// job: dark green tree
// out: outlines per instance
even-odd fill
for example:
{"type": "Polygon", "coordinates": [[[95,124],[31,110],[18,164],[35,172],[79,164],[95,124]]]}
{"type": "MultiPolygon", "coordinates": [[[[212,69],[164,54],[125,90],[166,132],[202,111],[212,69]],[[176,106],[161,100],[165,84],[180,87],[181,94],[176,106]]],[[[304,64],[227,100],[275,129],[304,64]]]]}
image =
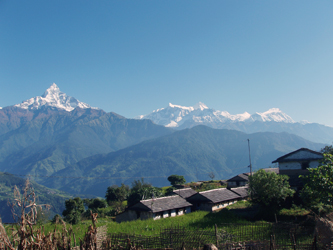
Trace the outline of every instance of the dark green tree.
{"type": "Polygon", "coordinates": [[[143,199],[149,199],[153,197],[159,197],[163,195],[162,189],[154,187],[149,183],[144,182],[144,181],[143,177],[141,180],[136,180],[132,183],[132,187],[129,195],[127,201],[129,206],[133,205],[143,199]]]}
{"type": "Polygon", "coordinates": [[[116,185],[111,186],[107,188],[106,195],[105,194],[106,201],[110,204],[113,202],[118,201],[122,202],[122,201],[126,200],[129,195],[130,191],[129,185],[121,184],[120,188],[116,185]]]}
{"type": "Polygon", "coordinates": [[[65,201],[65,205],[66,209],[63,212],[64,220],[69,223],[73,224],[77,224],[80,221],[81,215],[84,211],[85,210],[83,202],[79,197],[75,197],[77,198],[67,200],[65,201]]]}
{"type": "MultiPolygon", "coordinates": [[[[93,199],[89,199],[90,201],[88,205],[88,210],[89,208],[92,212],[96,213],[99,208],[105,208],[107,207],[107,203],[106,200],[95,198],[93,199]]],[[[85,198],[84,202],[86,200],[85,198]]]]}
{"type": "Polygon", "coordinates": [[[333,154],[333,147],[331,144],[330,146],[326,146],[320,150],[321,153],[326,154],[333,154]]]}
{"type": "Polygon", "coordinates": [[[303,190],[301,192],[301,196],[305,205],[310,208],[316,212],[324,212],[333,208],[333,158],[332,154],[324,154],[323,165],[319,166],[316,168],[309,168],[309,174],[305,176],[300,177],[304,179],[305,183],[303,190]]]}
{"type": "Polygon", "coordinates": [[[168,177],[168,180],[172,186],[179,185],[186,183],[186,181],[184,177],[185,176],[177,175],[172,175],[168,177]]]}
{"type": "Polygon", "coordinates": [[[270,209],[270,211],[275,212],[282,208],[282,205],[286,198],[292,196],[295,191],[291,189],[288,181],[289,177],[285,175],[279,175],[274,172],[267,172],[263,170],[260,170],[255,172],[252,176],[249,176],[249,193],[252,203],[261,205],[264,208],[270,209]]]}

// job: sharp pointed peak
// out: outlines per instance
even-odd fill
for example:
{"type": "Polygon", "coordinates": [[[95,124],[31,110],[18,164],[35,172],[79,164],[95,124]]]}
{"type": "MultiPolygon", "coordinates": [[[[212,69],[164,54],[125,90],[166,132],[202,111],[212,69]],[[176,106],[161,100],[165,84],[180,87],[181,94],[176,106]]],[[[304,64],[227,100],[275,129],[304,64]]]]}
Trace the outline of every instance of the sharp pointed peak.
{"type": "Polygon", "coordinates": [[[44,93],[44,94],[41,96],[45,98],[47,96],[51,94],[55,94],[58,95],[62,93],[59,88],[54,82],[44,93]]]}
{"type": "Polygon", "coordinates": [[[24,109],[34,110],[39,109],[43,106],[49,106],[61,109],[68,111],[72,111],[73,110],[77,107],[85,109],[88,108],[92,108],[87,104],[79,101],[73,97],[69,96],[64,93],[60,91],[59,87],[54,83],[44,92],[43,96],[38,96],[22,102],[21,104],[13,105],[24,109]]]}
{"type": "Polygon", "coordinates": [[[196,110],[197,109],[203,110],[206,109],[210,109],[204,104],[205,103],[199,102],[197,104],[192,107],[196,110]]]}

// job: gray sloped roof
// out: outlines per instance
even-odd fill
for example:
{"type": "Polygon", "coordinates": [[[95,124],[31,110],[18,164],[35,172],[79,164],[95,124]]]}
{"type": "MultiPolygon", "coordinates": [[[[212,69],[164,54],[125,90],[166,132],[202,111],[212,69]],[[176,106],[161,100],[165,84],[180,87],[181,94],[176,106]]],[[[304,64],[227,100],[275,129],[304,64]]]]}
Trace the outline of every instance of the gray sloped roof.
{"type": "Polygon", "coordinates": [[[185,199],[197,193],[196,191],[191,188],[185,188],[183,189],[178,189],[173,191],[173,193],[178,195],[185,199]]]}
{"type": "Polygon", "coordinates": [[[272,163],[287,162],[292,161],[309,160],[317,160],[323,158],[323,154],[319,152],[314,151],[307,148],[301,148],[292,152],[282,156],[278,158],[274,161],[272,161],[272,163]],[[309,153],[308,154],[308,156],[306,158],[302,159],[298,158],[299,159],[290,159],[290,155],[291,156],[300,152],[303,152],[301,151],[309,153]]]}
{"type": "Polygon", "coordinates": [[[172,209],[183,208],[187,207],[192,206],[192,204],[188,202],[183,198],[177,195],[173,196],[170,196],[152,199],[146,200],[142,200],[136,204],[128,208],[129,210],[146,211],[158,212],[170,210],[172,209]]]}
{"type": "Polygon", "coordinates": [[[244,173],[237,175],[227,180],[227,182],[232,181],[248,181],[248,179],[249,173],[244,173]]]}
{"type": "Polygon", "coordinates": [[[207,191],[200,192],[188,198],[188,201],[193,202],[198,202],[217,203],[235,199],[240,198],[241,198],[241,196],[234,192],[233,192],[226,188],[218,188],[220,189],[215,189],[207,191]]]}
{"type": "Polygon", "coordinates": [[[230,190],[241,196],[243,198],[245,198],[249,196],[248,191],[248,186],[242,186],[244,187],[231,188],[230,190]]]}

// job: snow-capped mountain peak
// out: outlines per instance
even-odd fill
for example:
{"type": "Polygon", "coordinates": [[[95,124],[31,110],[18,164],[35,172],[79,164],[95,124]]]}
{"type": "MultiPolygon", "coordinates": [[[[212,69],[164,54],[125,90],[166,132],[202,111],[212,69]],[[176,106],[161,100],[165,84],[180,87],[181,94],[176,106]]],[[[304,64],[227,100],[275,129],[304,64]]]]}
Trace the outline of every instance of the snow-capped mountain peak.
{"type": "Polygon", "coordinates": [[[177,105],[169,103],[168,107],[160,109],[158,109],[147,115],[142,115],[136,118],[141,119],[151,119],[154,123],[168,127],[174,127],[183,128],[192,127],[201,124],[209,126],[216,128],[223,126],[225,126],[221,124],[233,124],[239,122],[243,122],[252,123],[256,121],[265,122],[274,122],[295,123],[293,119],[289,116],[284,113],[278,108],[272,108],[262,113],[258,112],[252,115],[247,112],[240,114],[233,115],[226,111],[220,111],[208,108],[205,104],[200,102],[195,105],[189,107],[177,105]]]}
{"type": "Polygon", "coordinates": [[[193,107],[189,107],[177,105],[175,105],[171,103],[169,103],[168,107],[171,108],[177,108],[179,109],[192,111],[195,109],[193,107]]]}
{"type": "Polygon", "coordinates": [[[197,104],[193,106],[194,110],[201,109],[199,110],[209,109],[204,103],[200,102],[197,103],[197,104]]]}
{"type": "Polygon", "coordinates": [[[20,104],[18,104],[14,105],[14,106],[25,109],[34,110],[39,109],[43,106],[48,106],[55,107],[61,109],[63,109],[69,112],[73,110],[77,107],[85,109],[88,108],[92,108],[87,104],[79,101],[73,97],[69,96],[59,90],[59,88],[54,82],[44,93],[43,95],[28,99],[28,100],[24,101],[20,104]]]}
{"type": "Polygon", "coordinates": [[[259,113],[257,112],[253,115],[250,117],[254,120],[260,120],[265,122],[272,121],[277,122],[294,123],[295,121],[289,116],[281,111],[280,109],[276,108],[272,108],[262,113],[259,113]]]}

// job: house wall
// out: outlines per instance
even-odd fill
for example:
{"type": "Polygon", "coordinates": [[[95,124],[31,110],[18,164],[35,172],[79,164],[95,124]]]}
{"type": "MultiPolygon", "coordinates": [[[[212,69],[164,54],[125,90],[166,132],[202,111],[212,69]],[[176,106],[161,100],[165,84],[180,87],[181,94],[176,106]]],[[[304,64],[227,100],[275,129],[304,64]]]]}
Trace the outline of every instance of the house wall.
{"type": "Polygon", "coordinates": [[[227,183],[227,187],[230,188],[238,187],[243,186],[245,186],[247,183],[247,181],[238,181],[238,183],[235,181],[228,181],[227,183]]]}
{"type": "Polygon", "coordinates": [[[179,215],[183,215],[184,214],[184,210],[183,209],[179,209],[177,214],[179,215]]]}
{"type": "Polygon", "coordinates": [[[197,205],[197,209],[200,210],[211,212],[216,211],[228,206],[229,205],[236,203],[239,200],[231,200],[227,201],[218,203],[211,204],[213,203],[201,203],[199,207],[197,205]]]}
{"type": "Polygon", "coordinates": [[[134,211],[128,210],[116,216],[116,222],[120,223],[125,221],[129,221],[136,220],[137,218],[137,213],[134,211]]]}
{"type": "MultiPolygon", "coordinates": [[[[279,163],[279,169],[282,170],[293,170],[302,169],[302,165],[301,162],[283,162],[279,163]]],[[[319,162],[317,161],[310,161],[309,164],[309,168],[315,168],[319,166],[319,162]]]]}
{"type": "Polygon", "coordinates": [[[231,201],[216,203],[217,204],[213,204],[211,212],[212,211],[214,211],[219,210],[223,208],[228,206],[229,205],[233,204],[237,202],[237,200],[229,200],[231,201]]]}
{"type": "Polygon", "coordinates": [[[169,217],[169,212],[167,211],[163,211],[163,213],[162,217],[165,218],[169,217]]]}
{"type": "Polygon", "coordinates": [[[191,207],[185,207],[187,208],[175,209],[169,210],[156,213],[154,213],[143,211],[138,211],[128,210],[116,216],[116,222],[120,223],[121,222],[134,220],[139,219],[145,220],[146,219],[152,218],[155,220],[163,218],[174,217],[178,216],[183,215],[186,213],[190,213],[191,211],[191,207]]]}
{"type": "Polygon", "coordinates": [[[191,207],[186,207],[185,211],[186,215],[187,213],[191,213],[191,207]]]}
{"type": "Polygon", "coordinates": [[[153,215],[153,219],[156,220],[162,218],[162,214],[160,213],[154,213],[153,215]]]}

